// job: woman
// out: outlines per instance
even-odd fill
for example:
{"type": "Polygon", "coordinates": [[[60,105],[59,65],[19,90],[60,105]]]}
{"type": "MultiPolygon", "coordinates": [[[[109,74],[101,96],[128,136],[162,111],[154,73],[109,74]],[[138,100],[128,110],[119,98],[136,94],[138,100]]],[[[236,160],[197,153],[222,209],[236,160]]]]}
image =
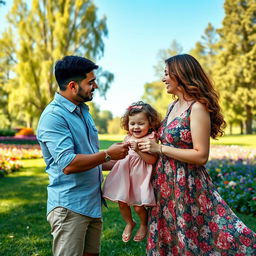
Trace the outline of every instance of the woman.
{"type": "Polygon", "coordinates": [[[172,57],[166,60],[165,75],[163,79],[168,94],[172,94],[178,98],[169,106],[166,117],[162,122],[159,132],[161,144],[149,140],[138,144],[141,152],[156,152],[160,154],[152,179],[153,187],[156,195],[157,205],[149,210],[147,251],[147,255],[154,256],[180,255],[184,256],[201,255],[219,256],[228,255],[256,255],[256,235],[241,222],[219,195],[205,167],[209,153],[210,137],[215,138],[223,133],[225,122],[221,114],[217,94],[213,87],[211,82],[196,59],[187,54],[172,57]]]}

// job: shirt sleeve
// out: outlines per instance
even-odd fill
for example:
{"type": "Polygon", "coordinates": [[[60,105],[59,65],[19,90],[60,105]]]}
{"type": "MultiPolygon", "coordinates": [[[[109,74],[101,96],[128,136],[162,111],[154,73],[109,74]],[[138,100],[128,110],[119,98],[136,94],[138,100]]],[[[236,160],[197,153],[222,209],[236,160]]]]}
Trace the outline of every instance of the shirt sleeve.
{"type": "Polygon", "coordinates": [[[40,127],[38,131],[39,135],[38,137],[40,141],[44,144],[47,149],[60,170],[64,170],[71,162],[76,156],[74,152],[74,143],[73,138],[67,123],[63,117],[53,112],[51,112],[44,116],[40,123],[40,127]]]}

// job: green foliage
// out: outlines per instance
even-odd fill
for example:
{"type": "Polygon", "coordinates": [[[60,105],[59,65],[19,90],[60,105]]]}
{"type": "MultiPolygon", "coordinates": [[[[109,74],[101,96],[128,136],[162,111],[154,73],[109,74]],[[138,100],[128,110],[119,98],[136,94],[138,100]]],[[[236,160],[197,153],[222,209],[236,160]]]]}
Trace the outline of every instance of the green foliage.
{"type": "Polygon", "coordinates": [[[225,113],[229,122],[237,122],[237,123],[245,121],[246,131],[247,134],[252,133],[252,126],[253,116],[256,112],[256,89],[255,85],[256,81],[256,22],[256,2],[253,0],[226,0],[224,5],[225,15],[223,22],[222,28],[217,30],[220,37],[218,55],[216,59],[216,64],[213,69],[215,81],[221,94],[221,98],[225,113]]]}
{"type": "Polygon", "coordinates": [[[0,129],[0,136],[14,136],[16,132],[15,130],[9,129],[0,129]]]}
{"type": "Polygon", "coordinates": [[[108,122],[108,133],[111,134],[124,134],[127,132],[123,130],[120,125],[121,121],[120,117],[116,117],[114,118],[108,122]]]}
{"type": "Polygon", "coordinates": [[[166,91],[165,84],[162,82],[151,82],[153,83],[148,83],[144,85],[144,93],[142,99],[153,106],[161,115],[163,118],[166,114],[168,106],[174,99],[171,95],[167,94],[166,91]]]}
{"type": "MultiPolygon", "coordinates": [[[[26,0],[15,0],[11,10],[8,15],[9,27],[8,31],[3,33],[0,42],[3,48],[0,58],[0,73],[4,66],[4,61],[10,63],[10,68],[12,72],[12,79],[6,79],[4,82],[5,87],[8,87],[8,109],[11,113],[15,113],[17,120],[26,120],[26,127],[34,127],[38,118],[45,107],[53,97],[57,87],[53,74],[53,66],[56,61],[66,55],[77,55],[84,56],[93,60],[96,60],[103,56],[104,48],[103,37],[107,35],[106,18],[104,17],[100,19],[97,16],[97,8],[93,1],[71,0],[64,1],[60,0],[53,1],[33,0],[32,5],[28,5],[26,0]]],[[[102,78],[100,88],[102,88],[101,94],[104,95],[109,86],[109,82],[113,81],[113,74],[100,69],[99,74],[102,78]]],[[[7,71],[3,71],[6,77],[7,71]]]]}

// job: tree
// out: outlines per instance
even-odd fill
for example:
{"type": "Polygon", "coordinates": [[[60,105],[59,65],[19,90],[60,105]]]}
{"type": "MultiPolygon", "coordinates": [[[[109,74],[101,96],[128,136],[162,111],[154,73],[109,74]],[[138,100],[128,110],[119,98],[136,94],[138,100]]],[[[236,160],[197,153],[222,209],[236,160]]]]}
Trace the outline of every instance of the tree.
{"type": "Polygon", "coordinates": [[[219,38],[216,30],[212,25],[210,22],[207,27],[204,31],[204,35],[202,36],[202,40],[196,43],[194,48],[190,50],[190,54],[196,58],[200,63],[211,78],[213,75],[213,67],[215,63],[215,58],[218,52],[217,53],[218,45],[218,38],[219,38]]]}
{"type": "MultiPolygon", "coordinates": [[[[54,1],[46,0],[32,0],[32,5],[30,6],[23,0],[14,0],[12,8],[8,15],[9,29],[14,36],[13,40],[15,43],[11,54],[15,61],[13,69],[13,82],[9,84],[9,109],[26,119],[27,125],[31,126],[36,123],[38,118],[45,107],[53,97],[57,87],[53,74],[53,67],[56,60],[61,58],[66,55],[77,55],[84,56],[95,61],[103,56],[104,48],[103,37],[107,35],[106,18],[98,19],[96,14],[97,8],[91,0],[58,0],[54,1]]],[[[101,91],[101,95],[105,94],[109,87],[110,83],[113,79],[113,75],[106,71],[99,69],[98,76],[102,77],[101,91]]],[[[11,53],[4,49],[6,57],[11,53]]],[[[4,33],[1,40],[5,40],[4,33]]]]}
{"type": "Polygon", "coordinates": [[[108,126],[108,133],[111,134],[124,134],[127,132],[125,131],[121,128],[120,123],[121,122],[120,117],[116,117],[114,118],[113,119],[109,121],[108,126]]]}
{"type": "Polygon", "coordinates": [[[164,72],[165,66],[165,60],[170,57],[178,54],[182,53],[183,49],[183,47],[175,40],[173,40],[170,45],[170,47],[166,49],[160,49],[157,56],[158,60],[157,64],[154,66],[155,72],[156,75],[160,78],[162,77],[164,72]]]}
{"type": "Polygon", "coordinates": [[[253,119],[255,119],[256,107],[256,103],[255,99],[256,95],[256,4],[255,0],[226,0],[224,5],[225,15],[221,28],[217,31],[220,37],[219,44],[220,48],[214,69],[215,79],[222,92],[225,91],[222,95],[222,99],[223,103],[227,109],[232,108],[232,106],[236,106],[234,110],[238,116],[242,117],[245,122],[246,133],[251,135],[253,119]]]}

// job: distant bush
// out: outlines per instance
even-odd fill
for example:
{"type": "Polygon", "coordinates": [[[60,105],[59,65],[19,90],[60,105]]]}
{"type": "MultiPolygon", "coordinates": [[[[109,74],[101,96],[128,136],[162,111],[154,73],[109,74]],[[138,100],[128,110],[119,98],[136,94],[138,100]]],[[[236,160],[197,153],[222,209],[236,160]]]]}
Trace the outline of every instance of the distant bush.
{"type": "Polygon", "coordinates": [[[0,136],[14,136],[16,132],[15,130],[11,129],[0,129],[0,136]]]}

